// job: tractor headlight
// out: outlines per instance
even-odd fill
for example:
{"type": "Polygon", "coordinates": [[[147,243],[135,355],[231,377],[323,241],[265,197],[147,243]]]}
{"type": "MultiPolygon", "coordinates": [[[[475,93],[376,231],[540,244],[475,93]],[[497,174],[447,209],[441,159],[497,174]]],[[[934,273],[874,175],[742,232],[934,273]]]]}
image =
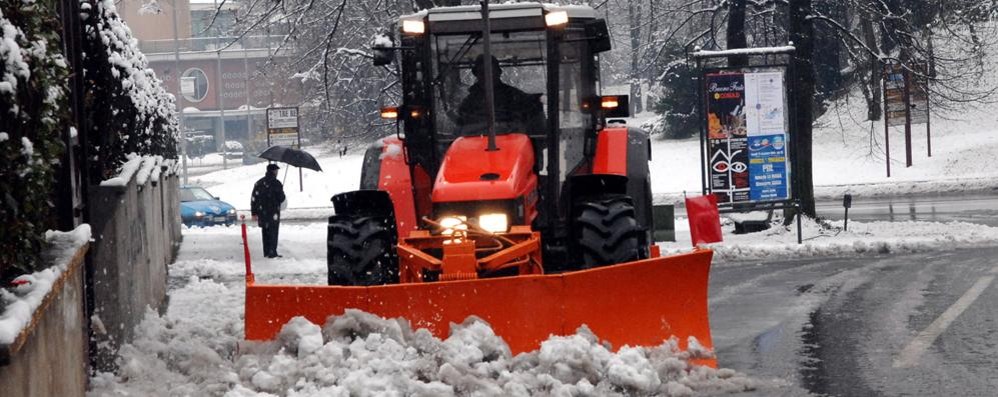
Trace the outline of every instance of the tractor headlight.
{"type": "Polygon", "coordinates": [[[200,211],[196,211],[194,214],[196,218],[200,218],[204,217],[205,213],[200,211]]]}
{"type": "Polygon", "coordinates": [[[417,35],[425,33],[426,28],[423,21],[415,20],[402,20],[402,32],[409,34],[417,35]]]}
{"type": "Polygon", "coordinates": [[[468,217],[462,216],[446,216],[442,218],[438,222],[443,228],[441,234],[446,235],[453,235],[455,230],[467,230],[467,224],[465,223],[468,217]]]}
{"type": "Polygon", "coordinates": [[[478,220],[479,226],[485,230],[494,233],[504,233],[508,231],[508,218],[506,214],[502,213],[488,213],[479,215],[478,220]]]}

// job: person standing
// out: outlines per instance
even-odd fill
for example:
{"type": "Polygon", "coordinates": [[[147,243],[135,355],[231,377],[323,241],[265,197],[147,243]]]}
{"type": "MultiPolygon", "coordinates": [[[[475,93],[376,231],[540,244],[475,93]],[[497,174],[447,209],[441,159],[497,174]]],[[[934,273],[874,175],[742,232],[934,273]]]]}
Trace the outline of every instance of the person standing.
{"type": "Polygon", "coordinates": [[[285,199],[282,183],[277,178],[279,166],[275,164],[269,164],[265,176],[256,182],[253,189],[251,199],[251,214],[254,220],[257,220],[262,231],[262,235],[264,256],[268,258],[283,257],[277,253],[278,234],[280,222],[280,212],[281,206],[285,199]]]}

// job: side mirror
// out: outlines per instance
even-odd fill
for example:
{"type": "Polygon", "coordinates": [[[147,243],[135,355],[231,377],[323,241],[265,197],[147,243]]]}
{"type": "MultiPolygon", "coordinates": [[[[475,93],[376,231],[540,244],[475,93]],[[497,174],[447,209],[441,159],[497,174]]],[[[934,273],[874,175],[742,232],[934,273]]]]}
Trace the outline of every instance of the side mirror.
{"type": "Polygon", "coordinates": [[[377,48],[373,48],[373,60],[374,66],[379,66],[388,65],[392,63],[394,53],[392,49],[386,48],[379,48],[375,47],[377,48]]]}
{"type": "Polygon", "coordinates": [[[374,37],[372,44],[372,53],[374,66],[382,66],[391,64],[394,58],[394,38],[389,35],[379,34],[374,37]]]}
{"type": "Polygon", "coordinates": [[[600,97],[600,106],[603,116],[608,118],[613,117],[618,117],[625,118],[630,116],[629,96],[625,95],[616,95],[612,96],[604,96],[600,97]]]}
{"type": "Polygon", "coordinates": [[[594,54],[610,50],[612,47],[607,25],[605,19],[597,19],[592,21],[587,22],[584,27],[586,36],[589,42],[590,49],[594,54]]]}

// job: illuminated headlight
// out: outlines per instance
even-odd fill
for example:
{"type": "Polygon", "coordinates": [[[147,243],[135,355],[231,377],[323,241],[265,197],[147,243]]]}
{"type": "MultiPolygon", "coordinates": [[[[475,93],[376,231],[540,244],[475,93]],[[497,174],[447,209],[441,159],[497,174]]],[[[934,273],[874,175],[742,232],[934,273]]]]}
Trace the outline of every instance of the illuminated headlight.
{"type": "Polygon", "coordinates": [[[234,209],[229,209],[228,212],[229,215],[233,215],[236,214],[236,210],[234,209]]]}
{"type": "Polygon", "coordinates": [[[487,214],[483,214],[478,217],[478,222],[480,227],[485,230],[494,233],[505,233],[508,229],[508,218],[506,214],[500,213],[491,213],[487,214]]]}
{"type": "Polygon", "coordinates": [[[452,235],[455,230],[467,230],[467,224],[464,224],[468,217],[462,216],[447,216],[440,219],[438,223],[444,228],[441,234],[446,235],[452,235]]]}
{"type": "Polygon", "coordinates": [[[568,15],[566,11],[556,11],[545,14],[545,21],[547,26],[552,27],[559,26],[567,24],[569,20],[568,15]]]}
{"type": "Polygon", "coordinates": [[[424,22],[416,20],[402,20],[402,32],[409,34],[421,34],[425,33],[425,26],[424,22]]]}
{"type": "Polygon", "coordinates": [[[197,211],[194,213],[195,217],[200,218],[204,217],[205,213],[200,211],[197,211]]]}

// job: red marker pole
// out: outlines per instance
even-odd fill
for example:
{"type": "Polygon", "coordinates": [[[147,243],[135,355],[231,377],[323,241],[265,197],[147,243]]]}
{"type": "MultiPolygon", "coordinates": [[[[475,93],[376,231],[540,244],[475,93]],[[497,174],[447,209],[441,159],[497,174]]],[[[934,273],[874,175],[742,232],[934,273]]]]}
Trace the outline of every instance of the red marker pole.
{"type": "Polygon", "coordinates": [[[248,246],[247,231],[247,227],[245,221],[245,215],[241,215],[241,221],[242,219],[241,228],[242,239],[244,250],[245,263],[246,271],[246,284],[253,284],[255,280],[251,267],[251,259],[250,252],[248,246]]]}

